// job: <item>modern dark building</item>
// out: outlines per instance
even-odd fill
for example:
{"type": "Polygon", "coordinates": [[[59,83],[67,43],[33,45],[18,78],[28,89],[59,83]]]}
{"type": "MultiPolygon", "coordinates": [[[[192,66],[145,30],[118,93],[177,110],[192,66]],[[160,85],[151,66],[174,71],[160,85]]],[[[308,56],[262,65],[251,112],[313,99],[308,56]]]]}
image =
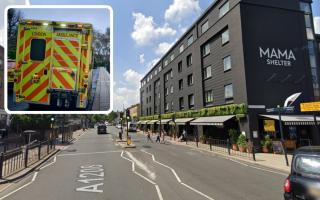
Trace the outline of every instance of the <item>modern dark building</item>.
{"type": "MultiPolygon", "coordinates": [[[[188,111],[194,112],[226,105],[245,105],[247,110],[244,116],[238,117],[235,113],[225,112],[219,115],[213,112],[204,111],[208,117],[193,117],[188,120],[174,119],[178,121],[182,121],[181,125],[190,126],[190,131],[195,132],[200,135],[212,136],[219,139],[225,139],[229,128],[236,128],[249,139],[257,142],[270,130],[266,130],[264,125],[266,120],[274,120],[274,138],[280,138],[277,113],[267,113],[266,109],[284,105],[285,99],[295,93],[303,92],[294,105],[295,109],[294,113],[290,113],[291,118],[283,122],[286,138],[296,139],[298,143],[304,139],[320,144],[320,138],[319,134],[312,125],[313,116],[307,116],[302,120],[297,120],[300,114],[299,103],[319,100],[319,49],[315,39],[312,13],[310,0],[216,0],[148,73],[141,81],[140,97],[141,109],[141,116],[147,116],[188,111]],[[305,125],[300,124],[305,121],[305,125]]],[[[179,126],[179,133],[184,128],[179,126]]],[[[151,123],[157,123],[154,119],[151,123]]]]}
{"type": "Polygon", "coordinates": [[[316,34],[316,40],[318,44],[319,50],[320,48],[320,34],[316,34]]]}

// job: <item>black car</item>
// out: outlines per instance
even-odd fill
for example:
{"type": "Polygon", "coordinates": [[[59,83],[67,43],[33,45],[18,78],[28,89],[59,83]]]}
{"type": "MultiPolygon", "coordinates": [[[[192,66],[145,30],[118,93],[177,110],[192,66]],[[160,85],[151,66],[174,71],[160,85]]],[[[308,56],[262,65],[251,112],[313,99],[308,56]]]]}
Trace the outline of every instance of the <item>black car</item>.
{"type": "Polygon", "coordinates": [[[104,124],[99,124],[97,127],[97,134],[107,134],[107,126],[104,124]]]}
{"type": "Polygon", "coordinates": [[[315,147],[314,145],[309,147],[302,147],[295,151],[292,161],[291,172],[289,176],[285,181],[284,186],[284,200],[320,200],[320,146],[315,147]]]}

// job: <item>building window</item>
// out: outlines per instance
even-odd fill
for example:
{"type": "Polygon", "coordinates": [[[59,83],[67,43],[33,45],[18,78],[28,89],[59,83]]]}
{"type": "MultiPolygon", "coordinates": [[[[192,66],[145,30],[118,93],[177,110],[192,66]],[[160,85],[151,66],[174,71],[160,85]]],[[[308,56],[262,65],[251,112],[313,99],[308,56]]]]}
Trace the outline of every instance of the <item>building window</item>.
{"type": "Polygon", "coordinates": [[[147,84],[149,81],[149,76],[147,79],[147,84]]]}
{"type": "Polygon", "coordinates": [[[193,35],[192,35],[188,38],[187,45],[190,46],[193,42],[193,35]]]}
{"type": "Polygon", "coordinates": [[[191,66],[192,64],[192,54],[189,54],[187,57],[187,66],[191,66]]]}
{"type": "Polygon", "coordinates": [[[167,66],[168,64],[168,60],[165,60],[165,61],[164,65],[167,66]]]}
{"type": "Polygon", "coordinates": [[[152,73],[150,76],[150,80],[153,78],[152,73]]]}
{"type": "Polygon", "coordinates": [[[174,60],[175,56],[173,53],[170,58],[172,62],[174,60]]]}
{"type": "Polygon", "coordinates": [[[209,66],[205,68],[204,71],[204,79],[208,79],[208,78],[212,77],[212,68],[213,67],[209,66]]]}
{"type": "Polygon", "coordinates": [[[203,57],[209,55],[211,50],[210,49],[210,43],[208,43],[202,47],[202,55],[203,57]]]}
{"type": "Polygon", "coordinates": [[[179,106],[180,110],[183,110],[184,108],[184,99],[185,98],[181,97],[179,99],[179,106]]]}
{"type": "Polygon", "coordinates": [[[232,68],[231,63],[231,56],[228,56],[223,59],[224,71],[227,71],[231,69],[232,68]]]}
{"type": "Polygon", "coordinates": [[[169,109],[169,105],[166,101],[165,103],[165,111],[167,112],[169,109]]]}
{"type": "Polygon", "coordinates": [[[36,61],[43,61],[45,59],[46,45],[46,40],[44,39],[33,39],[31,40],[30,55],[30,59],[36,61]]]}
{"type": "Polygon", "coordinates": [[[308,41],[308,48],[310,59],[310,63],[312,68],[316,68],[317,64],[316,66],[316,57],[315,46],[313,41],[308,41]]]}
{"type": "Polygon", "coordinates": [[[219,8],[219,18],[223,17],[229,10],[230,9],[229,5],[229,1],[227,2],[219,8]]]}
{"type": "Polygon", "coordinates": [[[169,73],[166,73],[165,76],[165,81],[168,81],[169,79],[169,73]]]}
{"type": "Polygon", "coordinates": [[[307,35],[307,39],[310,40],[314,40],[314,36],[312,28],[306,28],[307,35]]]}
{"type": "Polygon", "coordinates": [[[203,24],[201,26],[201,32],[202,34],[208,30],[209,28],[209,21],[208,20],[203,24]]]}
{"type": "Polygon", "coordinates": [[[161,65],[158,70],[159,72],[160,73],[162,69],[161,65]]]}
{"type": "Polygon", "coordinates": [[[188,100],[189,108],[190,109],[194,108],[194,95],[192,94],[188,96],[188,100]]]}
{"type": "Polygon", "coordinates": [[[169,94],[169,90],[166,86],[165,91],[165,95],[168,96],[169,94]]]}
{"type": "Polygon", "coordinates": [[[182,71],[182,62],[181,60],[178,64],[178,72],[181,73],[182,71]]]}
{"type": "Polygon", "coordinates": [[[225,88],[225,99],[233,99],[233,84],[228,84],[230,85],[226,85],[225,88]]]}
{"type": "Polygon", "coordinates": [[[170,77],[173,78],[173,71],[171,69],[170,73],[170,77]]]}
{"type": "Polygon", "coordinates": [[[227,44],[225,43],[229,42],[229,30],[227,30],[223,32],[222,35],[222,45],[227,44]]]}
{"type": "Polygon", "coordinates": [[[149,85],[149,91],[151,91],[151,85],[149,85]]]}
{"type": "Polygon", "coordinates": [[[175,110],[174,109],[173,107],[174,105],[173,101],[171,101],[171,111],[175,110]]]}
{"type": "Polygon", "coordinates": [[[207,90],[209,91],[205,91],[205,104],[208,105],[212,104],[213,102],[213,90],[207,90]]]}
{"type": "Polygon", "coordinates": [[[173,86],[171,85],[170,89],[170,93],[173,94],[173,86]]]}
{"type": "Polygon", "coordinates": [[[179,82],[179,90],[183,90],[183,79],[180,79],[179,82]]]}
{"type": "Polygon", "coordinates": [[[305,16],[305,20],[306,26],[307,28],[311,28],[312,27],[311,18],[309,14],[306,14],[305,16]]]}
{"type": "Polygon", "coordinates": [[[155,77],[157,74],[157,70],[155,70],[155,77]]]}
{"type": "Polygon", "coordinates": [[[193,78],[193,74],[189,74],[191,75],[188,75],[188,86],[189,86],[193,85],[194,81],[193,78]]]}
{"type": "Polygon", "coordinates": [[[179,51],[181,54],[184,50],[184,45],[182,44],[179,49],[179,51]]]}

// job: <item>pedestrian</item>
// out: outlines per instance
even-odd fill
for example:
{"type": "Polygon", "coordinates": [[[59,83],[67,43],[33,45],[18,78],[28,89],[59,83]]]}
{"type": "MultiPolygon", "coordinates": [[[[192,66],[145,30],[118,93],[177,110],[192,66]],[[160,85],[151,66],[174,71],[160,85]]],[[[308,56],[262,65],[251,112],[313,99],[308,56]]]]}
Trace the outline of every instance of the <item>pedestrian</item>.
{"type": "Polygon", "coordinates": [[[153,141],[152,141],[150,133],[148,131],[147,136],[147,142],[151,141],[149,142],[153,143],[153,141]]]}
{"type": "Polygon", "coordinates": [[[160,144],[160,134],[158,134],[156,139],[156,143],[159,142],[160,144]]]}
{"type": "Polygon", "coordinates": [[[186,130],[184,129],[182,134],[183,138],[181,139],[186,140],[186,130]]]}

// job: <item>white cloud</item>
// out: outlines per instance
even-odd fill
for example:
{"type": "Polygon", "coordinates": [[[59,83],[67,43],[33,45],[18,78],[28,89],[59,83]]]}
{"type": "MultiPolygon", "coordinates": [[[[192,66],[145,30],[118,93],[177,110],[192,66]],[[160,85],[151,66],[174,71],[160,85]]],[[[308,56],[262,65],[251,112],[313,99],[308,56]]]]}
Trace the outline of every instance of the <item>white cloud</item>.
{"type": "Polygon", "coordinates": [[[318,34],[320,34],[320,17],[318,16],[316,17],[314,17],[315,32],[318,34]]]}
{"type": "Polygon", "coordinates": [[[158,45],[155,50],[155,53],[160,56],[164,55],[172,46],[174,43],[170,43],[165,42],[158,44],[158,45]]]}
{"type": "Polygon", "coordinates": [[[142,79],[143,75],[137,72],[132,69],[129,69],[123,74],[124,80],[123,84],[120,84],[118,88],[115,88],[114,95],[114,110],[122,110],[123,106],[126,108],[139,102],[140,84],[140,80],[142,79]]]}
{"type": "Polygon", "coordinates": [[[140,64],[144,64],[145,63],[145,59],[144,56],[146,55],[142,54],[139,56],[139,60],[140,64]]]}
{"type": "Polygon", "coordinates": [[[173,2],[165,12],[165,20],[172,22],[178,22],[182,20],[187,17],[192,16],[190,15],[196,14],[201,12],[201,9],[199,4],[199,0],[174,0],[173,2]]]}
{"type": "Polygon", "coordinates": [[[151,16],[148,17],[141,13],[133,13],[133,16],[135,20],[134,26],[134,30],[131,35],[131,36],[138,45],[142,46],[147,45],[153,42],[153,40],[169,36],[173,36],[176,34],[176,30],[172,29],[168,24],[164,24],[163,26],[158,26],[154,21],[153,17],[151,16]]]}
{"type": "Polygon", "coordinates": [[[130,69],[126,71],[123,75],[124,79],[128,84],[129,85],[134,86],[132,87],[139,88],[140,86],[140,80],[144,77],[142,76],[144,75],[140,74],[132,69],[130,69]]]}

